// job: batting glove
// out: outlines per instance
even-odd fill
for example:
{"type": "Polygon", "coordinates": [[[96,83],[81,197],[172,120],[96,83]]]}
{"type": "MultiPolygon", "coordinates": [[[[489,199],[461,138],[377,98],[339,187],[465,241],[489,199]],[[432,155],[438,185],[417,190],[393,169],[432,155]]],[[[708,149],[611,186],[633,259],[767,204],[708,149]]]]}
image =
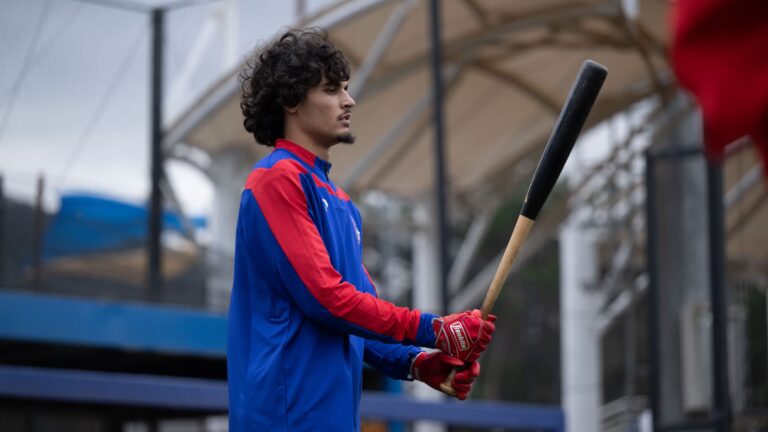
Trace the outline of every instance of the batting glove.
{"type": "MultiPolygon", "coordinates": [[[[423,352],[417,355],[413,362],[411,373],[414,378],[425,383],[434,389],[441,390],[440,384],[444,382],[452,370],[460,368],[464,366],[464,362],[454,357],[449,356],[439,351],[431,353],[423,352]]],[[[472,387],[473,382],[480,372],[480,365],[476,360],[465,368],[458,370],[451,383],[451,385],[455,391],[455,397],[461,400],[465,400],[472,387]]]]}
{"type": "Polygon", "coordinates": [[[483,320],[480,311],[477,309],[433,319],[432,323],[436,338],[435,347],[449,355],[467,363],[477,360],[491,340],[495,327],[494,322],[497,318],[490,314],[487,320],[483,320]]]}

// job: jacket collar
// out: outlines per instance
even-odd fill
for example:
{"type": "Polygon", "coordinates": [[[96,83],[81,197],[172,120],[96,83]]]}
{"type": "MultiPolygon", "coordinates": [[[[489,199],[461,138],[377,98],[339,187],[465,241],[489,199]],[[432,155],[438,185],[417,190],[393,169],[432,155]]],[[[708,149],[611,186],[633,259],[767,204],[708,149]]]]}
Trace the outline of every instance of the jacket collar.
{"type": "Polygon", "coordinates": [[[275,149],[283,149],[288,151],[310,166],[319,169],[327,175],[329,172],[331,167],[331,163],[315,155],[315,154],[294,142],[283,139],[277,139],[275,143],[275,149]]]}

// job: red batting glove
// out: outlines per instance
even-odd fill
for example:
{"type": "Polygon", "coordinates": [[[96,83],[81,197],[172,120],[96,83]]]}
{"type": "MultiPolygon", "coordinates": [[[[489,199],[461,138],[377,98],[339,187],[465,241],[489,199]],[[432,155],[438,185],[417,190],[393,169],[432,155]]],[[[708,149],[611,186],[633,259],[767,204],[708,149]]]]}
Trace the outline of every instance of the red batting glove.
{"type": "MultiPolygon", "coordinates": [[[[462,361],[438,351],[433,353],[423,352],[417,355],[412,366],[412,374],[414,378],[425,383],[435,389],[442,391],[440,386],[446,379],[452,370],[465,366],[462,361]]],[[[473,382],[480,372],[480,365],[476,360],[462,370],[458,370],[451,383],[451,385],[455,391],[455,396],[460,400],[465,400],[472,387],[473,382]]]]}
{"type": "Polygon", "coordinates": [[[435,347],[449,355],[457,358],[467,363],[477,360],[491,340],[495,327],[494,322],[496,317],[490,314],[487,320],[482,319],[480,311],[476,309],[472,311],[467,311],[434,319],[432,323],[436,338],[435,347]]]}

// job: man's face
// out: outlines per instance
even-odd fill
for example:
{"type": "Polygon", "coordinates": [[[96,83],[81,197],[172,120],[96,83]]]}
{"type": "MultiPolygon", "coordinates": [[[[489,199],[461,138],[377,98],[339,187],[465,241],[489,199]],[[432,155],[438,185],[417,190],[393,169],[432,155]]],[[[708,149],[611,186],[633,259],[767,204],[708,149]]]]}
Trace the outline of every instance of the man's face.
{"type": "Polygon", "coordinates": [[[330,82],[324,77],[320,84],[310,89],[305,99],[295,107],[297,125],[304,133],[318,144],[328,148],[337,143],[353,143],[355,139],[350,131],[351,117],[351,109],[356,103],[347,92],[348,86],[347,80],[337,83],[330,82]]]}

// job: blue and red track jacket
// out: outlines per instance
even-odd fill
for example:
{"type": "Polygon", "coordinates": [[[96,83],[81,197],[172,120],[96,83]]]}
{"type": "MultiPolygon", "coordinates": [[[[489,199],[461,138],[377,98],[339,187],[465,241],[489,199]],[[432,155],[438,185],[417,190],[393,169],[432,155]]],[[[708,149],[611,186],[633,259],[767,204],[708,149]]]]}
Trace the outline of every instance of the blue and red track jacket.
{"type": "Polygon", "coordinates": [[[234,281],[229,314],[228,367],[230,432],[255,431],[359,431],[358,408],[362,386],[362,361],[391,377],[407,380],[411,361],[420,350],[410,345],[434,347],[435,339],[431,324],[434,315],[408,309],[377,299],[374,286],[362,263],[362,237],[360,213],[347,195],[327,178],[331,165],[295,143],[279,139],[272,153],[257,163],[247,180],[241,199],[236,236],[234,281]]]}

